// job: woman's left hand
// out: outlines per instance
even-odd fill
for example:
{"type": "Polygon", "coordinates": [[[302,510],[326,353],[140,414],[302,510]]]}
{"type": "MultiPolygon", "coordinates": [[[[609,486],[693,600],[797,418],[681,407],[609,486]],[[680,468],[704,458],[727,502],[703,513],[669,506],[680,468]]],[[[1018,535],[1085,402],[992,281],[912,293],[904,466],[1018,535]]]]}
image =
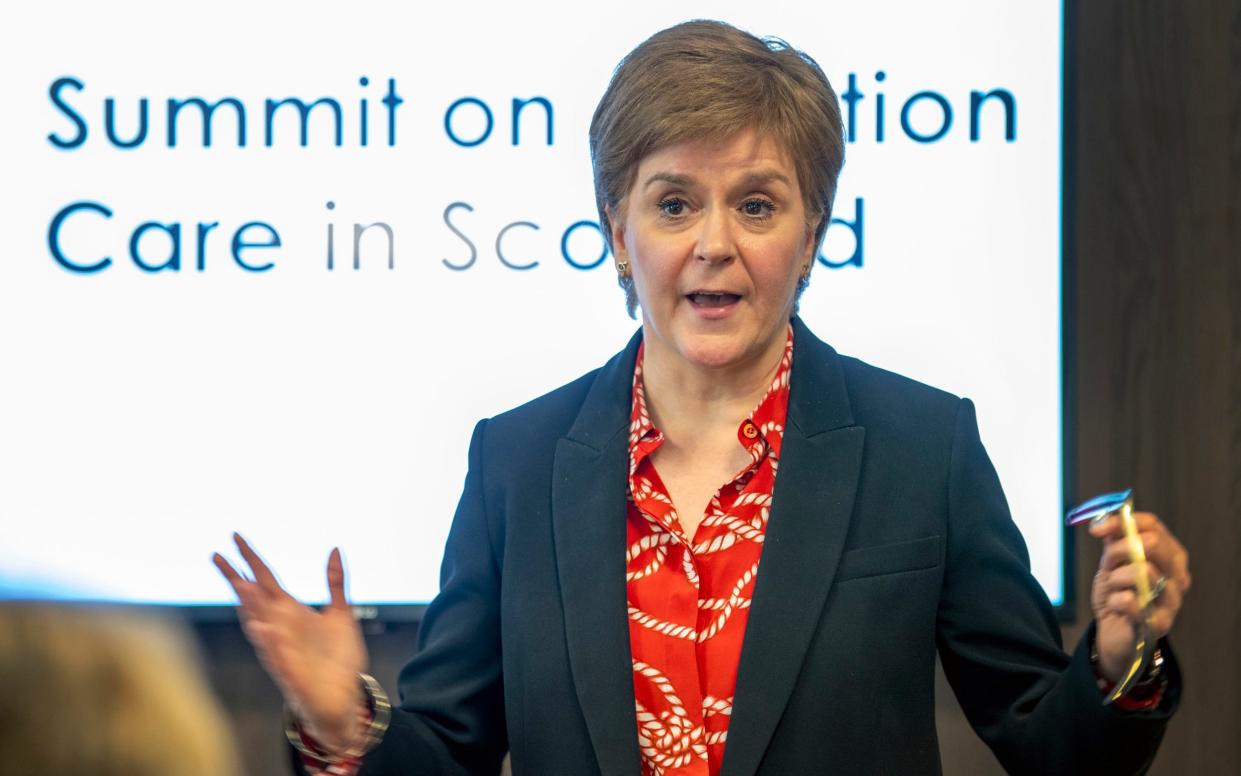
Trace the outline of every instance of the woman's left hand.
{"type": "MultiPolygon", "coordinates": [[[[1096,638],[1100,673],[1112,682],[1119,682],[1133,660],[1139,625],[1142,620],[1142,607],[1136,589],[1135,567],[1131,563],[1121,517],[1114,515],[1100,524],[1089,526],[1090,534],[1104,541],[1099,571],[1093,579],[1091,603],[1097,625],[1096,638]]],[[[1187,552],[1155,514],[1135,512],[1133,516],[1146,554],[1150,588],[1155,591],[1161,577],[1165,579],[1163,590],[1151,603],[1153,628],[1151,639],[1162,638],[1170,631],[1191,583],[1187,552]]]]}

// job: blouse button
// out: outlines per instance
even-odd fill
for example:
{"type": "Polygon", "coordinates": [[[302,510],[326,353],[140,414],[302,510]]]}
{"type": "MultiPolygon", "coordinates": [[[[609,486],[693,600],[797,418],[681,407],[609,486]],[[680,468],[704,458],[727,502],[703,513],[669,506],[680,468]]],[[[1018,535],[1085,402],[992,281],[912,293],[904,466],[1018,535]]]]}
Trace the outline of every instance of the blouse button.
{"type": "Polygon", "coordinates": [[[742,434],[748,439],[754,439],[758,436],[759,432],[752,422],[747,421],[742,428],[742,434]]]}

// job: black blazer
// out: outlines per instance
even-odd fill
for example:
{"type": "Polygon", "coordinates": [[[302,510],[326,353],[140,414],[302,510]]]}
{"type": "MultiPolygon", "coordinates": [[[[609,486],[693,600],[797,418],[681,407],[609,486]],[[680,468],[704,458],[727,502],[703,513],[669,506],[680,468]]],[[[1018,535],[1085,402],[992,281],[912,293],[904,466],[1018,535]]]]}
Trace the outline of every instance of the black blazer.
{"type": "MultiPolygon", "coordinates": [[[[1043,591],[1030,574],[1027,552],[978,435],[972,403],[836,353],[796,319],[788,420],[773,503],[740,662],[722,776],[858,773],[928,774],[940,772],[933,694],[936,651],[970,722],[1010,772],[1050,774],[1136,772],[1148,766],[1181,689],[1175,660],[1165,648],[1172,684],[1159,710],[1131,714],[1102,706],[1087,654],[1090,632],[1071,657],[1062,652],[1057,621],[1043,591]]],[[[399,675],[400,702],[386,736],[365,762],[362,774],[495,774],[507,749],[515,776],[636,776],[640,772],[626,606],[625,553],[627,438],[633,368],[640,332],[606,366],[515,410],[479,423],[473,432],[465,488],[447,541],[439,595],[425,611],[416,654],[399,675]]]]}

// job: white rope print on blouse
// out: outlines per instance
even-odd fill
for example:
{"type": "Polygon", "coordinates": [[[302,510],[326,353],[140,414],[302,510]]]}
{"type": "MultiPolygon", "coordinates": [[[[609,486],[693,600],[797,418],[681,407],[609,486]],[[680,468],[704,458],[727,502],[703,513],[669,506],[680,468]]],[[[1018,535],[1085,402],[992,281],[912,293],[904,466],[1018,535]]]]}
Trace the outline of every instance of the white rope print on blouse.
{"type": "Polygon", "coordinates": [[[648,562],[646,566],[634,571],[627,571],[626,580],[631,581],[640,579],[653,573],[659,569],[666,559],[667,549],[666,545],[675,541],[675,537],[666,532],[647,534],[629,547],[626,554],[626,563],[627,567],[639,556],[654,547],[655,557],[648,562]]]}
{"type": "MultiPolygon", "coordinates": [[[[740,540],[763,543],[770,510],[771,497],[761,493],[744,493],[737,498],[736,506],[757,505],[761,509],[748,521],[730,514],[720,511],[718,498],[713,498],[711,514],[703,520],[703,527],[721,526],[727,531],[692,547],[693,556],[700,556],[726,550],[740,540]]],[[[678,537],[664,529],[657,519],[641,511],[645,520],[657,530],[653,533],[645,535],[628,547],[626,553],[627,580],[632,581],[654,574],[667,559],[668,545],[679,542],[678,537]],[[655,556],[645,560],[645,565],[634,569],[634,562],[652,550],[655,556]]],[[[650,487],[650,482],[640,478],[639,491],[650,487]]],[[[686,567],[692,579],[697,578],[691,564],[686,567]]],[[[640,493],[639,498],[649,497],[640,493]]]]}
{"type": "MultiPolygon", "coordinates": [[[[750,598],[741,595],[741,591],[747,587],[754,578],[759,564],[755,562],[736,582],[726,602],[713,622],[706,630],[698,634],[698,643],[703,642],[711,638],[725,626],[735,610],[739,608],[747,608],[750,604],[750,598]]],[[[705,599],[710,601],[715,599],[705,599]]]]}
{"type": "Polygon", "coordinates": [[[758,562],[755,562],[736,582],[727,598],[715,598],[701,599],[698,603],[699,610],[710,610],[720,612],[708,627],[700,632],[693,626],[663,620],[631,605],[627,606],[629,618],[643,627],[673,638],[681,638],[701,643],[711,638],[723,628],[737,609],[749,608],[752,602],[750,597],[743,595],[742,591],[752,582],[757,572],[758,562]]]}
{"type": "MultiPolygon", "coordinates": [[[[633,664],[633,672],[657,687],[668,708],[656,715],[635,700],[638,728],[638,742],[644,763],[655,774],[662,774],[664,770],[683,767],[694,759],[707,760],[707,745],[725,740],[725,733],[707,734],[704,725],[695,723],[669,679],[657,669],[644,662],[635,660],[633,664]]],[[[702,719],[719,714],[731,714],[731,700],[720,700],[708,696],[703,699],[702,719]]]]}

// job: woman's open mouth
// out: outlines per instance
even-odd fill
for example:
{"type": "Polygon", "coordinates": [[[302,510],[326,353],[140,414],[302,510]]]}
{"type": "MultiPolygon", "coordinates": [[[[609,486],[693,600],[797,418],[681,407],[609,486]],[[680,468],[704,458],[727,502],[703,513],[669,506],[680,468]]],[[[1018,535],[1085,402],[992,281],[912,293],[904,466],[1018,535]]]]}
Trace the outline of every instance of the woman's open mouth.
{"type": "Polygon", "coordinates": [[[696,307],[718,308],[728,306],[733,304],[740,300],[740,295],[726,292],[706,291],[697,291],[686,295],[690,302],[696,307]]]}
{"type": "Polygon", "coordinates": [[[737,307],[742,297],[738,294],[719,290],[698,290],[685,295],[695,313],[702,319],[713,320],[718,320],[728,317],[737,307]]]}

